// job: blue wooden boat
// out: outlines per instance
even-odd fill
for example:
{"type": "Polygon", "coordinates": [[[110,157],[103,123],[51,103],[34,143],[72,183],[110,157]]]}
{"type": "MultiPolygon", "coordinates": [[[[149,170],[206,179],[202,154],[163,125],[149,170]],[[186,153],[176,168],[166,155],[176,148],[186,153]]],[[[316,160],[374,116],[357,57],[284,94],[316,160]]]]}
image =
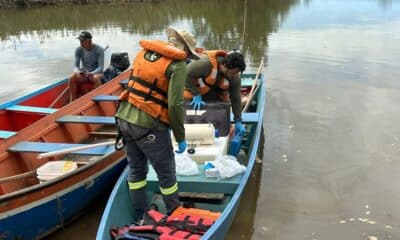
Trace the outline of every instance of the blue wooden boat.
{"type": "Polygon", "coordinates": [[[37,121],[45,116],[54,112],[58,109],[69,103],[68,99],[69,97],[67,79],[61,79],[47,86],[7,102],[0,104],[0,141],[14,135],[19,131],[37,121]]]}
{"type": "MultiPolygon", "coordinates": [[[[126,165],[126,162],[123,151],[115,151],[114,146],[108,144],[103,146],[93,147],[93,143],[112,142],[116,132],[114,115],[119,97],[124,88],[129,72],[125,72],[116,78],[63,107],[59,102],[56,111],[48,109],[44,105],[36,108],[42,115],[28,126],[18,129],[15,133],[0,141],[0,239],[39,239],[64,226],[77,217],[86,209],[91,202],[112,188],[126,165]],[[46,181],[40,179],[37,169],[55,161],[65,161],[78,165],[76,169],[46,181]],[[66,150],[65,153],[39,159],[38,155],[55,151],[56,150],[66,150]],[[84,149],[69,153],[67,149],[77,147],[84,149]]],[[[55,85],[59,94],[65,91],[65,81],[55,85]]],[[[17,105],[22,108],[20,103],[15,101],[8,106],[11,107],[17,105]]],[[[33,94],[26,98],[31,100],[38,94],[33,94]]],[[[23,112],[29,112],[36,109],[32,108],[23,112]]],[[[36,93],[49,92],[45,90],[36,93]]],[[[50,87],[46,90],[55,88],[50,87]]]]}
{"type": "Polygon", "coordinates": [[[21,130],[42,118],[56,111],[69,103],[69,97],[68,78],[58,80],[51,84],[42,88],[9,101],[0,104],[0,140],[10,137],[16,134],[21,130]]]}
{"type": "MultiPolygon", "coordinates": [[[[244,74],[242,77],[242,86],[244,91],[249,90],[253,82],[257,75],[257,86],[259,86],[250,105],[249,111],[244,113],[242,117],[248,131],[246,136],[243,140],[242,148],[246,152],[245,156],[246,170],[243,174],[227,179],[206,178],[203,171],[200,175],[190,176],[178,176],[179,191],[183,192],[212,193],[224,194],[220,201],[200,202],[195,202],[195,207],[209,210],[222,212],[221,216],[205,234],[201,239],[224,239],[234,217],[244,189],[249,178],[257,157],[257,151],[262,133],[263,115],[266,89],[263,75],[253,74],[244,74]]],[[[96,237],[97,240],[107,240],[112,239],[110,233],[111,227],[119,226],[120,227],[132,223],[133,215],[133,210],[128,191],[127,180],[127,169],[125,169],[116,184],[111,194],[102,217],[96,237]]],[[[147,179],[147,186],[148,196],[154,199],[159,192],[156,175],[153,169],[150,167],[147,179]]]]}

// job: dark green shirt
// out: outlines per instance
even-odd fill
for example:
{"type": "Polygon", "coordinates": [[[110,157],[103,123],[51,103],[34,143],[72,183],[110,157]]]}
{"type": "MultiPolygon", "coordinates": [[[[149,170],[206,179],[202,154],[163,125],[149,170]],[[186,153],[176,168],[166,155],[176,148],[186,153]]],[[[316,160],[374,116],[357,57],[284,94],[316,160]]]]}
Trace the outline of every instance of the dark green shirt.
{"type": "Polygon", "coordinates": [[[169,126],[157,121],[149,114],[137,108],[127,101],[122,101],[116,115],[117,117],[136,125],[147,128],[154,128],[160,130],[164,130],[170,128],[172,129],[177,142],[185,140],[184,117],[184,101],[183,97],[184,85],[187,73],[187,67],[185,61],[173,61],[168,67],[165,76],[169,80],[168,93],[168,106],[169,126]]]}
{"type": "MultiPolygon", "coordinates": [[[[190,91],[194,95],[199,95],[200,93],[196,85],[194,80],[200,78],[204,78],[208,77],[211,73],[212,69],[212,64],[207,56],[203,56],[197,61],[192,61],[188,66],[188,73],[185,85],[185,88],[190,91]]],[[[241,101],[241,81],[240,77],[236,77],[238,78],[229,79],[229,93],[231,101],[232,109],[234,116],[234,121],[241,120],[241,108],[242,110],[241,101]]],[[[217,92],[212,88],[208,93],[202,96],[203,100],[208,101],[214,101],[218,100],[218,96],[217,92]]],[[[221,80],[225,76],[218,70],[217,78],[217,82],[221,80]]],[[[217,60],[218,64],[221,64],[223,60],[223,57],[218,57],[217,60]]]]}

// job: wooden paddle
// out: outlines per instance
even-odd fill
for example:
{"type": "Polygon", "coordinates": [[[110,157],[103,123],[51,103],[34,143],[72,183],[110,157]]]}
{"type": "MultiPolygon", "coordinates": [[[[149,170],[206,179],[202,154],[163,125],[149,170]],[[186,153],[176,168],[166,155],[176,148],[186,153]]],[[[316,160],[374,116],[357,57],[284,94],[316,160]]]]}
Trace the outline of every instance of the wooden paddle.
{"type": "Polygon", "coordinates": [[[64,97],[63,96],[69,89],[69,87],[66,87],[66,89],[52,102],[49,106],[49,108],[51,108],[62,98],[60,97],[64,97]]]}
{"type": "Polygon", "coordinates": [[[248,101],[247,101],[245,106],[243,108],[242,113],[246,112],[247,111],[250,104],[254,96],[255,96],[256,90],[258,90],[259,85],[257,85],[257,81],[261,72],[262,68],[263,70],[264,61],[264,57],[262,57],[261,60],[258,70],[254,79],[253,84],[250,90],[249,97],[248,101]]]}
{"type": "Polygon", "coordinates": [[[0,184],[6,183],[11,181],[23,179],[29,177],[37,176],[36,175],[36,170],[34,171],[32,171],[16,175],[8,177],[2,178],[0,180],[0,184]]]}

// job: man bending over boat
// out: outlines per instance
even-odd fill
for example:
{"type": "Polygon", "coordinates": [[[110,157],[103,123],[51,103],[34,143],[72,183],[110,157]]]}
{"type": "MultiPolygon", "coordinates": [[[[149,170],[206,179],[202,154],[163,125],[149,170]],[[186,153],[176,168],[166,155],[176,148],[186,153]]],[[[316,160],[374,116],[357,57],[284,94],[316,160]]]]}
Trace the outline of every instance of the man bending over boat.
{"type": "Polygon", "coordinates": [[[129,170],[128,183],[131,197],[135,211],[136,221],[140,220],[147,209],[146,186],[146,176],[148,172],[148,159],[157,173],[161,193],[167,209],[167,215],[180,206],[176,176],[174,154],[169,129],[171,128],[178,143],[177,153],[183,153],[188,145],[185,140],[184,117],[184,100],[183,96],[184,86],[187,75],[186,57],[198,58],[195,49],[196,41],[192,34],[185,31],[178,31],[170,27],[166,31],[169,38],[168,42],[156,40],[141,40],[140,44],[143,49],[139,52],[133,62],[132,71],[127,88],[120,96],[121,102],[116,114],[118,119],[119,131],[125,143],[125,150],[127,155],[129,170]]]}
{"type": "Polygon", "coordinates": [[[92,36],[88,31],[84,31],[76,38],[80,40],[80,46],[76,48],[75,53],[74,72],[69,78],[70,101],[72,101],[101,85],[101,80],[103,76],[104,60],[104,49],[100,46],[96,44],[92,43],[92,36]]]}
{"type": "Polygon", "coordinates": [[[241,84],[240,73],[244,71],[246,67],[243,55],[238,51],[227,52],[223,50],[210,50],[208,51],[204,51],[199,61],[192,61],[188,66],[188,77],[186,81],[184,94],[185,100],[191,100],[191,104],[193,108],[199,110],[202,106],[206,105],[206,101],[231,101],[232,109],[234,115],[235,127],[235,133],[237,134],[244,135],[245,129],[242,124],[241,113],[242,106],[241,99],[241,84]]]}

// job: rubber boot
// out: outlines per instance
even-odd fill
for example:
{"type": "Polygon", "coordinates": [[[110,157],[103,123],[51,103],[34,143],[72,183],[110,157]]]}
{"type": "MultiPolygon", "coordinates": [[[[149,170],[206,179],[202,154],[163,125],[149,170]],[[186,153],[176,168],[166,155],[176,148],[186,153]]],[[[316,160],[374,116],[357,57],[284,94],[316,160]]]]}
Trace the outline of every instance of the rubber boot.
{"type": "Polygon", "coordinates": [[[139,222],[143,219],[143,215],[146,211],[147,210],[147,206],[146,189],[144,188],[137,190],[130,190],[130,195],[134,211],[134,215],[133,222],[139,222]]]}
{"type": "Polygon", "coordinates": [[[178,192],[175,192],[175,193],[168,195],[162,195],[163,197],[163,199],[166,205],[167,215],[170,215],[177,207],[181,206],[181,204],[179,200],[179,197],[178,192]]]}

